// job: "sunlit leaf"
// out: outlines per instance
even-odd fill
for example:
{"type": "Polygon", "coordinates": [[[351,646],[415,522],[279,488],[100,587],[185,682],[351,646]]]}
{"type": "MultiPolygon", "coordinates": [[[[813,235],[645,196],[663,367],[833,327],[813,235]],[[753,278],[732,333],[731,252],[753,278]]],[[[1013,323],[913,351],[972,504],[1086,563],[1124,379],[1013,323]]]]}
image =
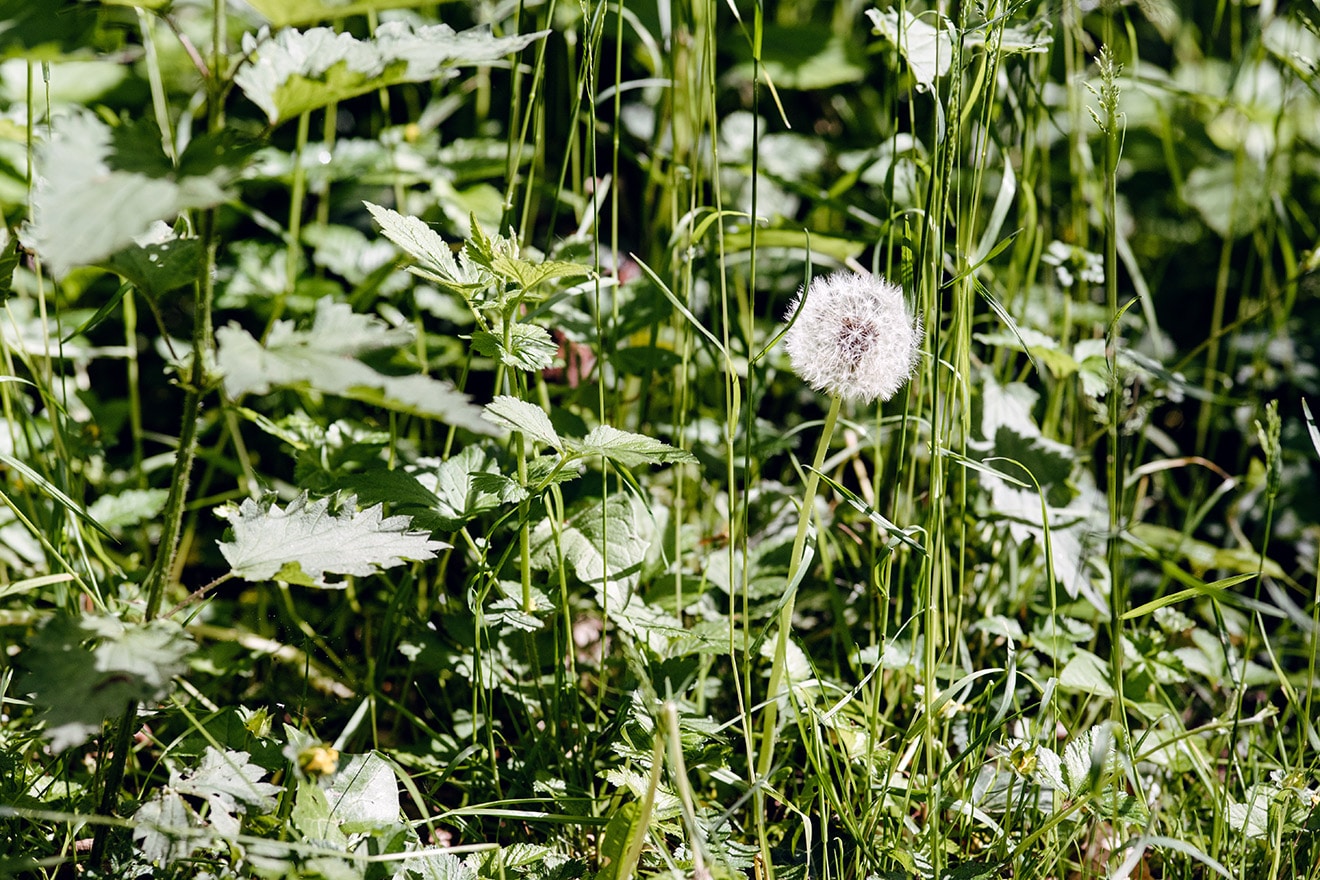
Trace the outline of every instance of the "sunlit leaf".
{"type": "Polygon", "coordinates": [[[508,395],[499,395],[485,409],[485,417],[495,424],[520,432],[530,439],[556,449],[562,449],[563,444],[548,416],[539,406],[508,395]]]}
{"type": "Polygon", "coordinates": [[[952,22],[943,17],[938,28],[929,23],[928,16],[918,16],[904,9],[901,13],[897,10],[868,9],[865,14],[870,18],[877,33],[895,45],[907,61],[914,77],[923,88],[932,88],[937,78],[947,73],[952,60],[952,35],[955,29],[952,22]]]}
{"type": "Polygon", "coordinates": [[[326,784],[326,793],[334,818],[341,823],[388,823],[398,821],[400,814],[398,781],[393,767],[377,753],[346,756],[341,762],[338,771],[326,784]]]}
{"type": "Polygon", "coordinates": [[[472,261],[464,248],[456,258],[448,243],[426,223],[418,218],[404,215],[366,201],[366,207],[381,228],[383,234],[418,264],[412,271],[467,297],[489,286],[493,279],[488,270],[472,261]]]}
{"type": "MultiPolygon", "coordinates": [[[[140,157],[128,162],[128,153],[119,153],[112,128],[90,113],[75,113],[55,117],[50,139],[42,143],[37,152],[37,180],[33,190],[33,219],[24,232],[25,243],[38,253],[52,272],[61,277],[75,266],[97,264],[148,232],[156,220],[172,221],[183,210],[215,205],[225,200],[229,171],[224,169],[204,176],[162,176],[119,168],[121,162],[131,168],[143,167],[140,157]]],[[[150,148],[164,160],[158,141],[150,148]]],[[[135,141],[131,147],[135,152],[147,148],[135,141]]]]}
{"type": "Polygon", "coordinates": [[[322,587],[340,586],[326,582],[326,574],[364,576],[411,561],[427,561],[448,544],[431,540],[428,533],[412,530],[409,516],[384,517],[382,504],[359,511],[352,496],[344,501],[339,511],[330,511],[328,498],[310,502],[304,493],[282,509],[275,502],[267,505],[248,499],[228,515],[233,538],[218,544],[234,575],[250,581],[278,580],[283,582],[322,587]]]}
{"type": "Polygon", "coordinates": [[[546,31],[508,37],[494,37],[487,26],[458,32],[443,24],[415,27],[404,20],[381,23],[372,39],[359,40],[348,33],[325,28],[280,30],[272,39],[264,29],[260,36],[244,34],[243,51],[251,59],[234,77],[235,82],[266,114],[272,125],[318,108],[391,85],[409,82],[423,82],[450,77],[457,66],[498,63],[550,32],[546,31]]]}
{"type": "Polygon", "coordinates": [[[511,324],[508,328],[508,339],[498,332],[478,331],[472,335],[473,348],[481,355],[496,358],[507,366],[526,371],[536,371],[548,368],[553,364],[559,347],[548,331],[538,325],[522,322],[511,324]]]}
{"type": "Polygon", "coordinates": [[[187,772],[175,772],[171,774],[171,788],[179,793],[203,799],[208,804],[207,819],[216,832],[225,837],[235,837],[241,830],[240,815],[248,812],[265,813],[273,810],[282,791],[280,786],[261,781],[269,771],[250,761],[250,756],[245,752],[228,750],[222,752],[208,745],[197,768],[187,772]]]}
{"type": "Polygon", "coordinates": [[[591,430],[585,438],[568,443],[570,450],[583,455],[601,455],[629,468],[645,464],[682,463],[696,463],[696,458],[692,454],[656,439],[639,434],[620,430],[608,425],[601,425],[591,430]]]}

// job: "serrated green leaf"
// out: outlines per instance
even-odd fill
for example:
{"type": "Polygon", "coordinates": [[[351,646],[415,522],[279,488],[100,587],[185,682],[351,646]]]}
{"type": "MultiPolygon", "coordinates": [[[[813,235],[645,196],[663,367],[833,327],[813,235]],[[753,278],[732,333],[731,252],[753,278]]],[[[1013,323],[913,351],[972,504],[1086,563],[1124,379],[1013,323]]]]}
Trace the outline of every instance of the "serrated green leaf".
{"type": "Polygon", "coordinates": [[[419,218],[404,215],[369,202],[363,202],[385,236],[418,264],[413,271],[467,298],[488,287],[493,280],[488,271],[471,260],[465,249],[456,257],[448,244],[427,224],[419,218]]]}
{"type": "Polygon", "coordinates": [[[578,441],[570,441],[567,445],[572,452],[585,456],[601,455],[627,467],[633,467],[644,464],[683,463],[696,463],[696,458],[690,453],[650,437],[617,429],[608,425],[601,425],[591,430],[586,437],[578,441]]]}
{"type": "Polygon", "coordinates": [[[136,239],[132,245],[113,254],[99,265],[122,277],[143,292],[153,297],[158,297],[178,288],[190,285],[199,279],[203,263],[203,248],[198,238],[178,238],[167,224],[158,220],[148,232],[136,239]]]}
{"type": "Polygon", "coordinates": [[[502,334],[497,332],[481,331],[472,334],[473,347],[480,355],[496,358],[507,366],[526,371],[539,371],[551,366],[558,351],[558,345],[547,330],[539,325],[527,323],[514,323],[509,328],[509,337],[507,346],[502,334]]]}
{"type": "Polygon", "coordinates": [[[570,277],[582,277],[592,274],[590,269],[575,263],[563,261],[550,261],[536,262],[497,253],[492,261],[492,268],[494,272],[525,292],[532,290],[542,283],[553,278],[570,277]]]}
{"type": "Polygon", "coordinates": [[[561,559],[570,566],[579,580],[593,588],[597,601],[608,617],[634,638],[658,652],[663,651],[670,639],[686,634],[681,621],[645,601],[634,592],[641,578],[642,567],[655,536],[655,522],[639,499],[623,493],[614,493],[604,504],[588,503],[575,508],[556,536],[548,520],[543,520],[532,534],[532,565],[544,569],[557,570],[561,559]]]}
{"type": "Polygon", "coordinates": [[[247,4],[263,16],[275,27],[283,27],[291,25],[301,25],[362,15],[389,9],[413,8],[426,5],[433,0],[247,0],[247,4]]]}
{"type": "Polygon", "coordinates": [[[115,529],[135,525],[142,522],[155,520],[163,507],[169,492],[163,489],[129,489],[114,495],[102,495],[88,509],[88,514],[108,529],[115,529]]]}
{"type": "Polygon", "coordinates": [[[180,625],[164,618],[141,624],[127,624],[116,617],[73,617],[59,614],[47,623],[24,652],[25,673],[23,688],[34,693],[36,705],[45,708],[46,734],[54,753],[79,744],[99,731],[104,721],[120,716],[131,701],[151,702],[167,694],[173,677],[184,670],[184,660],[194,645],[180,625]]]}
{"type": "Polygon", "coordinates": [[[273,387],[307,388],[436,419],[480,433],[494,433],[470,399],[447,383],[424,375],[386,376],[355,358],[358,353],[401,345],[412,339],[411,328],[391,328],[374,316],[355,313],[347,304],[319,299],[311,328],[299,331],[291,321],[277,321],[264,345],[242,328],[233,324],[217,329],[217,364],[224,375],[224,390],[233,398],[249,393],[266,393],[273,387]]]}
{"type": "Polygon", "coordinates": [[[419,479],[430,477],[433,482],[433,491],[436,499],[432,509],[443,521],[447,529],[457,529],[464,523],[483,513],[497,508],[502,502],[501,493],[485,491],[478,486],[476,477],[481,474],[498,475],[495,464],[479,446],[468,446],[457,455],[439,464],[432,475],[418,474],[419,479]]]}
{"type": "Polygon", "coordinates": [[[559,450],[563,448],[562,442],[548,416],[539,406],[508,395],[499,395],[485,407],[485,417],[493,423],[521,433],[532,440],[559,450]]]}
{"type": "Polygon", "coordinates": [[[260,36],[244,35],[243,52],[252,60],[234,76],[235,83],[265,112],[272,125],[318,108],[392,85],[408,82],[425,82],[449,77],[457,66],[497,63],[550,32],[494,38],[487,26],[456,32],[445,24],[415,27],[405,20],[381,23],[371,40],[358,40],[351,35],[326,28],[280,30],[272,40],[264,29],[260,36]]]}
{"type": "Polygon", "coordinates": [[[201,842],[192,835],[195,816],[183,797],[175,792],[165,789],[159,791],[133,814],[133,839],[143,857],[150,861],[164,863],[173,859],[185,859],[190,857],[201,842]]]}
{"type": "Polygon", "coordinates": [[[871,19],[875,32],[894,44],[906,60],[916,81],[926,89],[933,87],[936,79],[946,74],[952,61],[952,36],[956,31],[953,22],[944,17],[938,28],[930,23],[930,15],[918,16],[907,10],[893,10],[868,9],[865,14],[871,19]]]}
{"type": "Polygon", "coordinates": [[[273,503],[266,507],[248,498],[229,518],[234,539],[218,544],[234,575],[250,581],[280,580],[321,587],[339,586],[325,581],[326,574],[364,576],[411,561],[434,559],[436,551],[450,546],[430,539],[428,533],[411,530],[409,516],[384,517],[382,504],[357,511],[354,498],[348,498],[337,513],[329,511],[329,498],[309,503],[306,493],[282,508],[273,503]]]}
{"type": "MultiPolygon", "coordinates": [[[[56,117],[50,139],[42,143],[37,153],[37,182],[33,191],[33,218],[25,233],[25,240],[56,276],[63,276],[76,266],[97,264],[146,234],[156,220],[171,221],[185,209],[213,206],[225,201],[229,171],[206,176],[156,177],[134,171],[111,170],[117,159],[111,128],[90,113],[75,113],[56,117]]],[[[157,154],[161,149],[158,142],[153,147],[157,154]]]]}
{"type": "Polygon", "coordinates": [[[208,803],[207,820],[221,837],[232,838],[241,832],[241,821],[238,815],[249,812],[266,813],[274,810],[282,790],[279,786],[261,781],[268,771],[250,761],[250,757],[246,752],[229,750],[220,751],[208,745],[197,768],[188,772],[172,772],[170,787],[179,793],[204,799],[208,803]]]}
{"type": "Polygon", "coordinates": [[[342,756],[339,770],[325,785],[326,794],[333,816],[342,826],[346,823],[391,823],[399,820],[401,810],[398,789],[398,780],[391,764],[375,753],[342,756]]]}

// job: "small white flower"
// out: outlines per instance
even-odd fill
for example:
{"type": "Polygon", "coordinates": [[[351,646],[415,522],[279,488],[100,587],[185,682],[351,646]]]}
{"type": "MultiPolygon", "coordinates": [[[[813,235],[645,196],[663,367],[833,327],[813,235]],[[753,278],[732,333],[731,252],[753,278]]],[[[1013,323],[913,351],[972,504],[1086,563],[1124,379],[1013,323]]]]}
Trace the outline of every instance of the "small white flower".
{"type": "Polygon", "coordinates": [[[790,304],[785,321],[802,309],[784,339],[794,372],[816,390],[866,402],[890,399],[908,379],[916,363],[920,322],[914,318],[906,305],[901,287],[881,277],[840,271],[825,277],[813,278],[803,306],[801,289],[790,304]]]}

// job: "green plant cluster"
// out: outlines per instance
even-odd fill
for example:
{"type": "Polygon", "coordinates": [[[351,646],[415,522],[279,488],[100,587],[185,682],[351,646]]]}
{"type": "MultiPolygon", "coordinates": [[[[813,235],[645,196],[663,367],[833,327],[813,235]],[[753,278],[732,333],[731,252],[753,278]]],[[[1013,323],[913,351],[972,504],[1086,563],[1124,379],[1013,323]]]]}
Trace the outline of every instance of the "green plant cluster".
{"type": "Polygon", "coordinates": [[[1320,372],[1320,15],[1309,3],[1040,0],[472,2],[401,0],[0,0],[0,876],[527,880],[667,878],[1320,878],[1320,480],[1320,372]],[[840,288],[885,291],[886,324],[810,300],[828,272],[840,288]],[[881,392],[847,387],[891,326],[916,336],[893,342],[881,392]],[[815,342],[834,349],[815,391],[797,375],[815,342]]]}

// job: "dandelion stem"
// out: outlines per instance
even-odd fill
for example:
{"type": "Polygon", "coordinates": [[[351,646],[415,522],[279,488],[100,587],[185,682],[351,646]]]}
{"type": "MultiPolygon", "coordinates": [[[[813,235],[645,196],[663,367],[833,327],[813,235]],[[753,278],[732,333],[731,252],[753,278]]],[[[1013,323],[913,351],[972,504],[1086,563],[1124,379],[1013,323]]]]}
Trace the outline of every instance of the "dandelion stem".
{"type": "Polygon", "coordinates": [[[790,559],[787,581],[789,588],[778,617],[778,631],[772,663],[767,694],[767,705],[763,718],[762,743],[757,766],[757,777],[766,777],[772,764],[778,718],[778,696],[785,674],[787,648],[791,630],[797,581],[805,552],[807,536],[814,507],[814,499],[819,483],[819,473],[829,448],[842,402],[842,395],[835,394],[830,397],[830,404],[816,448],[811,469],[807,474],[797,530],[790,559]]]}

